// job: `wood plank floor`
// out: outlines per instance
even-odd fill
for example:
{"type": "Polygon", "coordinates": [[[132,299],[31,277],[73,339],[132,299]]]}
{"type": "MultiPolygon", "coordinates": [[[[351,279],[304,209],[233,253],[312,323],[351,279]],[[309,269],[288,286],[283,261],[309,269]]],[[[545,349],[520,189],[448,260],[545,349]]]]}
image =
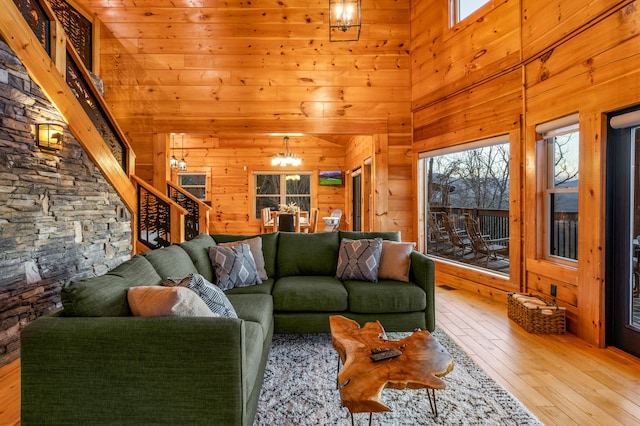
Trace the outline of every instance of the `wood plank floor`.
{"type": "MultiPolygon", "coordinates": [[[[437,297],[437,324],[457,342],[487,373],[516,397],[546,425],[640,425],[640,360],[614,348],[599,349],[589,345],[572,335],[554,336],[529,334],[507,318],[506,303],[487,298],[464,290],[450,290],[438,287],[436,291],[437,297]]],[[[0,369],[0,425],[19,425],[19,360],[0,369]]]]}

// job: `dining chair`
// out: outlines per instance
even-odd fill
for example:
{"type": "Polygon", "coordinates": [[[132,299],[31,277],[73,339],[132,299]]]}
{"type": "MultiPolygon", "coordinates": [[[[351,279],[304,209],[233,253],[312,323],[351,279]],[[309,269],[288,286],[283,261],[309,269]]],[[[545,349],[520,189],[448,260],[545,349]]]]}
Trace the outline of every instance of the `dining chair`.
{"type": "Polygon", "coordinates": [[[261,209],[261,232],[264,233],[271,232],[275,232],[276,228],[275,221],[272,217],[270,208],[266,207],[261,209]]]}
{"type": "Polygon", "coordinates": [[[318,229],[318,227],[319,209],[315,208],[311,208],[309,219],[309,227],[308,232],[311,233],[316,233],[318,229]]]}

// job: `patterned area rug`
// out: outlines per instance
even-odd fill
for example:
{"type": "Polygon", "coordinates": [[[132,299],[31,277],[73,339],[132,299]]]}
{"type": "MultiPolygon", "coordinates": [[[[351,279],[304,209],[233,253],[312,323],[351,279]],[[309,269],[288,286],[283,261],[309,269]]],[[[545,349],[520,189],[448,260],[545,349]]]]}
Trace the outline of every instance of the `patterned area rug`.
{"type": "MultiPolygon", "coordinates": [[[[351,420],[348,410],[342,407],[339,392],[336,388],[336,378],[338,367],[338,356],[331,344],[330,334],[306,335],[274,335],[254,425],[351,425],[351,420]]],[[[476,364],[442,331],[436,330],[433,334],[454,357],[454,370],[444,378],[448,389],[436,391],[438,416],[434,416],[431,411],[426,390],[383,390],[383,401],[394,411],[387,413],[373,413],[373,425],[542,425],[539,421],[514,397],[494,381],[476,364]]],[[[368,425],[369,413],[357,413],[354,417],[355,424],[368,425]]],[[[408,334],[388,333],[390,339],[400,339],[408,334]]]]}

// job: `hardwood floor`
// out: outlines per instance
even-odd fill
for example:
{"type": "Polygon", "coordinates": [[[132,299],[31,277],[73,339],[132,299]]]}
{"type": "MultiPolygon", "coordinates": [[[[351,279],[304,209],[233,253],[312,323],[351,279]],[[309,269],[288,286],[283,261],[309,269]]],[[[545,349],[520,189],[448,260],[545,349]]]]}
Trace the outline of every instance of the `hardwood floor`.
{"type": "MultiPolygon", "coordinates": [[[[437,303],[437,324],[459,344],[487,373],[516,397],[546,425],[640,425],[640,360],[614,348],[600,349],[589,345],[572,335],[553,336],[547,335],[532,335],[507,318],[506,302],[497,301],[466,291],[438,287],[436,291],[437,303]]],[[[19,425],[19,360],[0,369],[0,425],[19,425]]]]}

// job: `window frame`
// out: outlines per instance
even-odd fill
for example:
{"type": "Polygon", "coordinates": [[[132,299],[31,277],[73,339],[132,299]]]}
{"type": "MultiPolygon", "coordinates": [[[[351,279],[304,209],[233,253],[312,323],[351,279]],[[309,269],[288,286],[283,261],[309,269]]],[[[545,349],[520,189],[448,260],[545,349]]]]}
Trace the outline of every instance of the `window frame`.
{"type": "MultiPolygon", "coordinates": [[[[455,154],[503,145],[508,147],[509,151],[508,180],[507,203],[508,229],[509,247],[515,247],[515,234],[512,230],[511,196],[514,167],[510,159],[512,150],[511,136],[509,133],[469,142],[462,143],[419,153],[418,157],[419,193],[419,208],[421,217],[420,242],[420,250],[429,255],[433,255],[438,261],[449,264],[453,264],[472,270],[504,279],[511,279],[512,274],[517,277],[517,266],[512,260],[517,254],[511,248],[508,256],[509,262],[509,272],[503,272],[448,257],[441,257],[437,255],[437,250],[429,251],[430,244],[429,239],[430,232],[427,216],[432,211],[430,203],[431,194],[429,192],[429,168],[426,162],[431,158],[451,154],[455,154]]],[[[474,210],[474,207],[448,207],[455,209],[461,209],[474,210]]]]}
{"type": "Polygon", "coordinates": [[[486,13],[486,12],[494,7],[494,0],[486,0],[485,3],[472,12],[466,16],[460,19],[459,16],[459,2],[462,0],[448,0],[448,7],[449,27],[453,28],[463,22],[477,19],[477,17],[486,13]]]}
{"type": "Polygon", "coordinates": [[[297,196],[298,197],[309,197],[309,212],[313,205],[315,182],[315,174],[311,171],[303,171],[299,170],[293,171],[284,171],[278,170],[276,171],[254,171],[252,174],[252,190],[253,198],[252,209],[255,220],[261,220],[260,212],[257,207],[259,198],[273,197],[277,194],[257,194],[257,180],[259,175],[276,175],[280,176],[280,192],[278,195],[281,201],[277,204],[285,204],[287,197],[297,196]],[[286,194],[286,176],[291,175],[309,176],[309,194],[286,194]]]}
{"type": "Polygon", "coordinates": [[[543,259],[573,266],[577,265],[578,253],[579,226],[576,218],[576,237],[575,258],[554,254],[552,249],[554,237],[553,226],[554,220],[551,209],[553,204],[551,199],[557,194],[576,194],[576,217],[580,216],[579,205],[580,156],[580,134],[579,121],[577,115],[573,115],[536,126],[536,130],[543,145],[543,154],[540,159],[542,175],[540,192],[542,228],[541,253],[543,259]],[[555,150],[558,137],[573,134],[577,135],[577,184],[573,187],[558,187],[555,182],[556,164],[556,154],[555,150]]]}
{"type": "Polygon", "coordinates": [[[188,192],[192,195],[197,199],[204,202],[210,200],[210,189],[209,185],[210,179],[210,173],[206,171],[189,171],[185,172],[177,172],[176,177],[176,185],[188,192]],[[182,185],[181,180],[181,176],[204,176],[204,185],[182,185]],[[198,197],[187,188],[204,188],[204,198],[198,197]]]}

